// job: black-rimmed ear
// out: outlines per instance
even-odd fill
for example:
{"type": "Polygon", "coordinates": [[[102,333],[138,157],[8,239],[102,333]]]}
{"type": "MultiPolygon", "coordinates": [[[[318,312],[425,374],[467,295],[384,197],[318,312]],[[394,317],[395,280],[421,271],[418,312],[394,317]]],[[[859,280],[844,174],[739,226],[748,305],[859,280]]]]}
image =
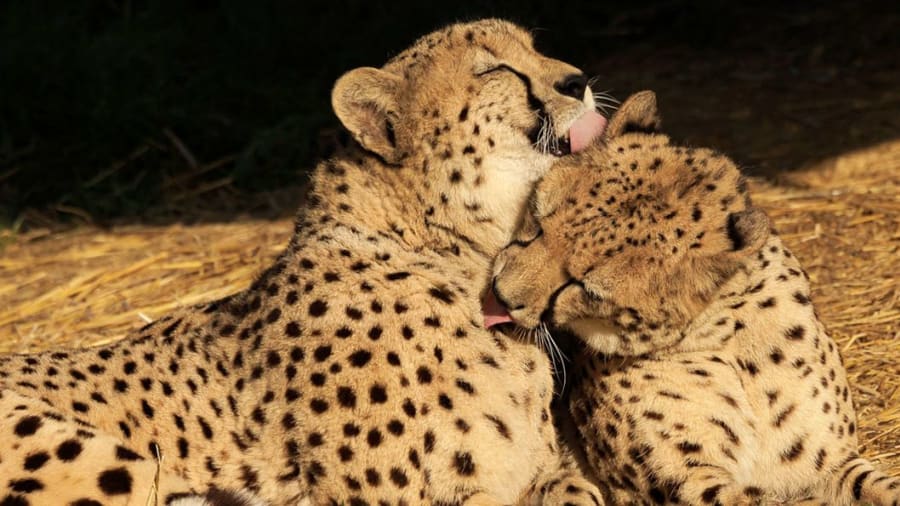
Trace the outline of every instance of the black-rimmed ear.
{"type": "Polygon", "coordinates": [[[332,91],[332,107],[339,120],[363,148],[376,154],[389,163],[395,163],[402,158],[402,151],[398,149],[395,128],[399,120],[399,115],[397,98],[402,80],[399,76],[372,67],[362,67],[347,72],[338,79],[332,91]]]}
{"type": "Polygon", "coordinates": [[[626,99],[612,117],[607,128],[605,136],[610,139],[629,132],[658,133],[660,128],[661,122],[657,107],[656,96],[654,92],[649,90],[635,93],[626,99]]]}
{"type": "Polygon", "coordinates": [[[731,243],[731,249],[728,253],[751,253],[760,249],[768,239],[771,227],[770,221],[764,211],[757,208],[750,208],[743,211],[735,212],[728,215],[725,227],[726,232],[731,243]]]}
{"type": "Polygon", "coordinates": [[[576,184],[580,179],[578,173],[582,167],[573,166],[553,167],[542,179],[536,187],[533,198],[533,209],[535,217],[539,219],[547,216],[556,211],[566,198],[570,197],[575,188],[576,184]]]}

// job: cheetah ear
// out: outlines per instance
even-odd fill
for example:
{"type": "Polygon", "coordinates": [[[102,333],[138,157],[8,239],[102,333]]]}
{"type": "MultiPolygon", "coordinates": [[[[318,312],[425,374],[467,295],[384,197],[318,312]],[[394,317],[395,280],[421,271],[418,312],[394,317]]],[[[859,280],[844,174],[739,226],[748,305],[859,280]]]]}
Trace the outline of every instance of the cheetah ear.
{"type": "Polygon", "coordinates": [[[656,96],[654,92],[648,90],[635,93],[625,100],[611,119],[605,134],[607,138],[613,138],[626,133],[636,132],[647,133],[659,133],[661,122],[657,107],[656,96]]]}
{"type": "Polygon", "coordinates": [[[533,198],[533,211],[536,218],[540,219],[549,215],[559,208],[565,199],[570,197],[578,181],[582,178],[577,175],[582,168],[578,166],[557,166],[550,170],[542,179],[537,186],[533,198]]]}
{"type": "Polygon", "coordinates": [[[332,91],[332,107],[340,121],[363,148],[378,155],[388,163],[398,163],[403,156],[398,146],[395,129],[399,122],[399,114],[397,98],[402,80],[399,76],[372,67],[362,67],[347,72],[338,79],[332,91]]]}
{"type": "Polygon", "coordinates": [[[768,239],[770,234],[771,224],[765,212],[757,208],[750,208],[745,210],[728,214],[725,229],[732,246],[729,254],[737,253],[742,255],[756,252],[762,247],[768,239]]]}

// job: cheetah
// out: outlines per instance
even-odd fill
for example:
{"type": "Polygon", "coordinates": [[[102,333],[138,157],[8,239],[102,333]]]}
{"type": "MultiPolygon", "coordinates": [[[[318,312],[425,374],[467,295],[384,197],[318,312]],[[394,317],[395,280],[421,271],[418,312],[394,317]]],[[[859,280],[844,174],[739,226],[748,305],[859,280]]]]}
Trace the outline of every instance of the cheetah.
{"type": "Polygon", "coordinates": [[[370,505],[602,504],[601,492],[579,474],[558,442],[549,408],[554,386],[547,356],[531,343],[516,340],[482,326],[480,302],[489,281],[491,260],[511,237],[524,212],[532,186],[559,159],[585,147],[607,126],[581,70],[536,52],[529,32],[503,20],[483,20],[446,27],[421,39],[380,68],[357,68],[336,80],[331,106],[351,138],[337,153],[316,167],[291,240],[280,257],[242,293],[170,314],[107,347],[0,357],[0,505],[224,504],[228,503],[370,505]]]}
{"type": "Polygon", "coordinates": [[[654,94],[642,91],[624,103],[599,143],[573,157],[564,159],[538,184],[532,203],[533,216],[510,245],[499,254],[494,268],[493,293],[484,306],[488,326],[513,321],[521,328],[541,333],[542,325],[564,330],[577,345],[576,377],[567,404],[590,470],[602,485],[610,505],[680,504],[737,505],[779,504],[846,505],[859,501],[888,506],[900,504],[900,481],[875,470],[871,463],[858,456],[855,413],[837,345],[826,333],[812,305],[807,275],[770,225],[766,213],[752,205],[743,177],[731,159],[710,150],[679,147],[660,132],[654,94]]]}

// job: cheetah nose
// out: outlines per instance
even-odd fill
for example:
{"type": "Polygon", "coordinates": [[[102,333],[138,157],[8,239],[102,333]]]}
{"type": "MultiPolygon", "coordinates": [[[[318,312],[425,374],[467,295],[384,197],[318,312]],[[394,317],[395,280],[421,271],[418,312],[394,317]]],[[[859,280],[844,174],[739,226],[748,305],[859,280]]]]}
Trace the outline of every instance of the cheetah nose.
{"type": "Polygon", "coordinates": [[[579,100],[583,100],[588,81],[588,78],[583,74],[574,74],[567,76],[561,81],[555,84],[555,89],[561,94],[572,97],[579,100]]]}

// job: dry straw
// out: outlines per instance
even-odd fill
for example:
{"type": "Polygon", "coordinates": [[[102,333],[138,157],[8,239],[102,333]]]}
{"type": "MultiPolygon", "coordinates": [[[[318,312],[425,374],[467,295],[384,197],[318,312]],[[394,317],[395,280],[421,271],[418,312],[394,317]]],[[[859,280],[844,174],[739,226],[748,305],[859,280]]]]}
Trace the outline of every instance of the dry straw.
{"type": "MultiPolygon", "coordinates": [[[[160,317],[177,307],[212,299],[240,290],[280,251],[292,228],[288,220],[189,226],[128,226],[111,230],[83,229],[55,234],[37,232],[16,237],[0,254],[0,352],[24,352],[64,346],[90,346],[115,341],[146,322],[160,317]]],[[[781,235],[810,273],[813,287],[812,298],[827,328],[840,344],[859,411],[860,438],[863,453],[900,475],[900,292],[897,279],[900,264],[900,142],[893,142],[833,159],[785,177],[777,183],[753,180],[754,200],[769,212],[781,235]]]]}

